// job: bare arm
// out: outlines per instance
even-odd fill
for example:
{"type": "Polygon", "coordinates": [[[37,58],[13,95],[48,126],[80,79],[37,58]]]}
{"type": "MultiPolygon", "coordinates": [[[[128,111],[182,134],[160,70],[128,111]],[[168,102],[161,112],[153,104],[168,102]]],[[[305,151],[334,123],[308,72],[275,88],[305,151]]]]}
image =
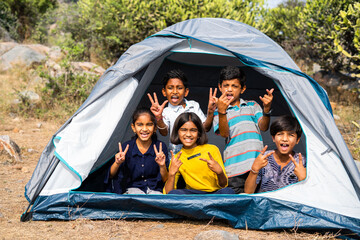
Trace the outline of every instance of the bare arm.
{"type": "Polygon", "coordinates": [[[217,174],[218,182],[219,186],[222,188],[226,187],[228,184],[228,180],[223,170],[217,161],[215,160],[214,159],[210,153],[209,151],[208,153],[209,159],[199,158],[201,160],[206,162],[210,170],[217,174]]]}
{"type": "MultiPolygon", "coordinates": [[[[269,113],[271,109],[271,105],[273,100],[273,94],[274,89],[269,90],[267,89],[266,88],[267,93],[262,98],[260,95],[260,99],[263,103],[264,111],[264,113],[269,113]]],[[[267,116],[263,115],[263,116],[259,123],[259,127],[261,131],[267,131],[269,127],[270,120],[270,116],[267,116]]]]}
{"type": "Polygon", "coordinates": [[[154,114],[157,121],[157,126],[161,135],[163,136],[167,136],[168,132],[168,128],[166,124],[164,123],[162,113],[165,106],[168,101],[164,101],[162,105],[159,104],[156,93],[153,93],[154,99],[149,93],[147,94],[152,105],[151,105],[150,109],[153,114],[154,114]]]}
{"type": "Polygon", "coordinates": [[[112,165],[110,169],[110,178],[114,178],[115,177],[117,173],[119,168],[124,161],[125,161],[125,157],[129,147],[129,145],[127,145],[124,151],[122,151],[122,147],[120,141],[119,144],[119,151],[115,156],[115,161],[112,165]]]}

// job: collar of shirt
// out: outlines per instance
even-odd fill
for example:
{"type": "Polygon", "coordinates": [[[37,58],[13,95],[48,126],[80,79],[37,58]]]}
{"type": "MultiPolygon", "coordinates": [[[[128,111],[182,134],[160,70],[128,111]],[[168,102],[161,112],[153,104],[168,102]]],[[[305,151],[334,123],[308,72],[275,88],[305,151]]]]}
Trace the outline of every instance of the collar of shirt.
{"type": "Polygon", "coordinates": [[[148,155],[153,156],[154,158],[155,154],[153,145],[157,143],[153,141],[152,142],[148,150],[143,154],[142,154],[138,148],[137,144],[136,143],[136,138],[132,141],[134,141],[133,147],[131,153],[131,154],[133,157],[137,155],[137,156],[148,155]]]}
{"type": "MultiPolygon", "coordinates": [[[[177,105],[175,106],[170,103],[168,105],[169,109],[170,108],[175,112],[177,112],[181,110],[183,108],[182,105],[177,105]]],[[[186,105],[184,109],[185,110],[191,109],[192,107],[193,106],[189,106],[188,101],[184,98],[185,103],[186,105]]]]}
{"type": "MultiPolygon", "coordinates": [[[[228,109],[230,110],[231,109],[235,110],[239,110],[239,106],[235,105],[234,106],[230,105],[229,105],[228,109]]],[[[248,103],[244,100],[240,98],[240,106],[246,106],[247,104],[248,103]]]]}

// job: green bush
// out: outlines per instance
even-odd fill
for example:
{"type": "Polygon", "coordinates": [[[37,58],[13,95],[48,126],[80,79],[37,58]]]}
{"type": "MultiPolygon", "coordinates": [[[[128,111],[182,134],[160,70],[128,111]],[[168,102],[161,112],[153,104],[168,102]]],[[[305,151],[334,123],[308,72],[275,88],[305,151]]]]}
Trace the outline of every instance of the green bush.
{"type": "MultiPolygon", "coordinates": [[[[335,25],[341,21],[340,11],[347,11],[349,4],[354,4],[357,0],[314,0],[312,1],[307,1],[304,10],[299,14],[301,27],[305,31],[307,43],[305,44],[313,49],[309,53],[311,58],[322,66],[324,70],[341,71],[346,64],[346,60],[334,46],[334,41],[331,36],[331,32],[334,31],[335,25]]],[[[345,46],[349,44],[349,42],[344,42],[345,46]]],[[[344,41],[348,41],[345,38],[344,41]]]]}
{"type": "Polygon", "coordinates": [[[18,26],[16,17],[11,13],[11,10],[9,6],[6,2],[0,2],[0,38],[5,37],[5,32],[1,32],[3,31],[7,31],[9,33],[10,37],[14,39],[18,39],[17,30],[17,28],[18,26]]]}
{"type": "MultiPolygon", "coordinates": [[[[106,0],[102,1],[92,0],[79,0],[78,2],[69,6],[60,17],[58,21],[59,29],[59,33],[69,33],[67,43],[80,44],[84,47],[84,52],[80,54],[86,59],[94,62],[103,63],[110,65],[115,61],[133,44],[141,41],[147,37],[171,25],[187,19],[206,17],[229,18],[243,22],[260,29],[266,31],[267,27],[262,16],[264,10],[263,5],[263,0],[250,1],[248,0],[235,0],[231,1],[225,0],[153,0],[149,1],[135,0],[106,0]]],[[[69,44],[65,47],[73,48],[69,44]]]]}
{"type": "Polygon", "coordinates": [[[352,73],[351,76],[360,78],[360,3],[357,2],[352,5],[349,5],[345,11],[340,11],[340,18],[338,22],[334,25],[334,29],[331,33],[331,37],[333,40],[335,46],[334,51],[340,55],[344,59],[342,69],[346,71],[352,73]]]}

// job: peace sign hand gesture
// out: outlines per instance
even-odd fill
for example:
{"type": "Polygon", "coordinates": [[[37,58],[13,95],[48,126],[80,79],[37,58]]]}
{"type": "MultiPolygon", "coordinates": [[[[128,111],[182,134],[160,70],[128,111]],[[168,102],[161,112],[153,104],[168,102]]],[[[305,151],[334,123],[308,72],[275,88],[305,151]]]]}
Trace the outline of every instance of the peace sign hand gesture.
{"type": "Polygon", "coordinates": [[[216,162],[210,153],[209,151],[208,154],[208,155],[210,159],[198,158],[201,160],[207,163],[208,166],[210,170],[211,170],[217,174],[219,174],[223,173],[223,170],[217,161],[216,162]]]}
{"type": "Polygon", "coordinates": [[[147,94],[151,103],[152,104],[150,108],[151,112],[155,115],[157,121],[160,121],[158,120],[162,119],[162,113],[165,106],[168,101],[169,100],[165,100],[161,106],[158,101],[156,93],[154,92],[153,94],[154,98],[152,98],[151,94],[147,94]]]}
{"type": "Polygon", "coordinates": [[[212,88],[210,88],[209,97],[208,109],[208,113],[214,113],[214,112],[216,108],[216,107],[217,97],[216,99],[217,88],[214,89],[214,93],[212,90],[212,88]]]}
{"type": "Polygon", "coordinates": [[[159,151],[158,151],[156,146],[155,144],[153,145],[156,156],[155,159],[156,163],[161,167],[164,167],[165,166],[165,162],[166,158],[165,155],[162,150],[162,144],[160,141],[159,147],[159,151]]]}
{"type": "Polygon", "coordinates": [[[266,89],[267,92],[268,93],[263,96],[265,97],[259,97],[262,102],[263,102],[264,112],[269,112],[271,108],[271,104],[273,100],[273,94],[272,94],[274,90],[273,88],[270,90],[266,89]]]}
{"type": "Polygon", "coordinates": [[[171,153],[171,164],[169,170],[169,175],[173,176],[174,175],[178,172],[180,167],[183,163],[179,159],[182,153],[183,152],[179,152],[179,154],[175,157],[172,150],[170,151],[171,153]]]}
{"type": "Polygon", "coordinates": [[[271,151],[265,155],[264,155],[266,151],[268,146],[266,145],[263,149],[262,151],[257,157],[254,161],[254,162],[251,169],[255,172],[257,172],[257,173],[264,167],[268,164],[268,160],[267,158],[275,152],[273,151],[271,151]]]}
{"type": "Polygon", "coordinates": [[[129,147],[128,143],[124,151],[122,151],[122,147],[120,142],[118,143],[119,145],[119,151],[115,156],[115,163],[119,165],[120,165],[125,161],[125,157],[127,152],[129,148],[129,147]]]}
{"type": "Polygon", "coordinates": [[[299,163],[297,163],[293,156],[290,153],[289,155],[292,162],[294,163],[295,167],[294,172],[296,176],[297,176],[299,181],[301,181],[305,179],[306,177],[306,169],[303,165],[302,162],[302,155],[303,154],[299,153],[299,163]]]}

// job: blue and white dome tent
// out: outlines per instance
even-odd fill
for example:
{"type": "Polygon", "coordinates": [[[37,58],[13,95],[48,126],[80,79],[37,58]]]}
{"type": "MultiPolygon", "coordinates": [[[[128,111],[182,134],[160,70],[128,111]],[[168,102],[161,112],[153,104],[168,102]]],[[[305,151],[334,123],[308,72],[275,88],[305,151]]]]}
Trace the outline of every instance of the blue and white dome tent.
{"type": "MultiPolygon", "coordinates": [[[[348,149],[333,119],[332,112],[326,92],[312,79],[301,71],[283,49],[263,33],[243,23],[226,19],[203,18],[184,21],[167,28],[130,47],[120,58],[115,65],[109,68],[99,80],[88,98],[72,117],[55,133],[43,152],[31,179],[26,185],[25,194],[29,202],[29,206],[22,216],[22,220],[49,220],[53,219],[68,220],[79,218],[102,219],[137,218],[166,219],[182,218],[209,219],[213,217],[227,220],[234,228],[267,229],[292,228],[296,225],[300,229],[342,229],[360,234],[360,174],[348,149]],[[130,138],[130,119],[133,112],[139,105],[150,106],[146,93],[155,91],[160,95],[162,77],[169,69],[180,68],[188,75],[190,92],[188,98],[198,101],[206,112],[209,88],[217,88],[220,69],[228,64],[243,68],[247,76],[247,89],[242,97],[246,99],[259,100],[259,96],[265,94],[265,89],[274,88],[273,119],[284,114],[290,114],[296,117],[300,123],[304,134],[297,150],[307,155],[307,178],[303,181],[275,191],[258,194],[173,196],[169,195],[119,195],[104,192],[103,178],[109,162],[118,150],[117,144],[130,138]]],[[[210,142],[224,149],[224,139],[210,133],[210,142]]],[[[264,144],[274,147],[269,132],[263,133],[264,144]]]]}

